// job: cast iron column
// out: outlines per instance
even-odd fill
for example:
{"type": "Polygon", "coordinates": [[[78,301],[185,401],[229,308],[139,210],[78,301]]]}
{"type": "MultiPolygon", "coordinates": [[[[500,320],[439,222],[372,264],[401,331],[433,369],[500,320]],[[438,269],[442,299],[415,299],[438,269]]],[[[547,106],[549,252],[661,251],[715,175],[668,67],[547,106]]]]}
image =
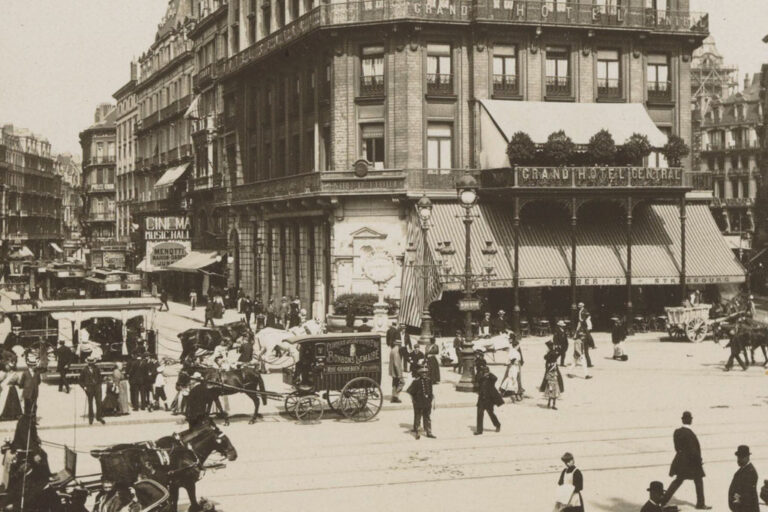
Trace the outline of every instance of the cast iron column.
{"type": "Polygon", "coordinates": [[[686,200],[684,196],[682,196],[680,203],[681,240],[681,251],[680,284],[680,302],[682,304],[686,297],[686,200]]]}
{"type": "MultiPolygon", "coordinates": [[[[473,338],[472,319],[472,311],[468,310],[465,313],[465,340],[461,348],[460,360],[462,365],[462,374],[459,382],[457,383],[456,390],[463,392],[474,392],[474,352],[472,342],[473,338]]],[[[471,225],[473,221],[470,208],[465,208],[465,216],[463,220],[465,225],[465,258],[464,281],[464,297],[468,303],[472,296],[472,278],[471,255],[471,225]]]]}
{"type": "Polygon", "coordinates": [[[422,285],[422,295],[423,307],[421,317],[421,334],[418,342],[423,345],[427,345],[431,343],[433,338],[432,329],[432,322],[431,315],[429,311],[428,292],[429,287],[428,284],[429,277],[428,266],[428,225],[426,220],[421,219],[422,242],[422,259],[421,263],[422,285]]]}
{"type": "Polygon", "coordinates": [[[627,199],[627,227],[626,236],[627,256],[626,279],[626,289],[627,297],[625,319],[625,324],[628,333],[632,331],[633,310],[632,297],[632,244],[633,240],[632,223],[632,218],[633,202],[631,197],[627,199]]]}
{"type": "Polygon", "coordinates": [[[514,257],[513,280],[513,328],[516,335],[520,337],[520,315],[519,292],[519,247],[520,229],[519,206],[519,199],[515,196],[514,201],[513,234],[514,234],[514,257]]]}
{"type": "Polygon", "coordinates": [[[571,210],[572,214],[571,219],[571,280],[571,325],[574,332],[578,324],[578,320],[577,316],[578,312],[577,305],[576,282],[576,249],[577,245],[576,236],[577,220],[576,199],[572,198],[571,210]]]}

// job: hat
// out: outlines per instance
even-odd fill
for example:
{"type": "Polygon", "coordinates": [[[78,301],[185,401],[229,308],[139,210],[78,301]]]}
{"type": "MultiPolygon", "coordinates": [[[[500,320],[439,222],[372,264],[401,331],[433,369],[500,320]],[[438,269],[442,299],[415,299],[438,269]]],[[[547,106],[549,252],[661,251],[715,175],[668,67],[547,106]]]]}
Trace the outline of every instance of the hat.
{"type": "Polygon", "coordinates": [[[682,415],[682,418],[685,419],[692,419],[692,415],[691,412],[687,411],[684,411],[682,415]]]}
{"type": "Polygon", "coordinates": [[[749,299],[752,300],[754,299],[754,295],[749,295],[749,299]]]}
{"type": "Polygon", "coordinates": [[[573,455],[569,452],[565,452],[561,458],[562,461],[565,462],[573,461],[574,459],[573,455]]]}
{"type": "Polygon", "coordinates": [[[498,312],[498,314],[505,314],[505,311],[502,309],[501,308],[498,312]]]}
{"type": "Polygon", "coordinates": [[[97,358],[93,356],[90,356],[86,358],[86,362],[89,363],[95,363],[97,360],[97,358]]]}
{"type": "Polygon", "coordinates": [[[475,354],[479,354],[480,355],[484,354],[483,350],[479,349],[475,349],[474,352],[475,354]]]}
{"type": "Polygon", "coordinates": [[[562,320],[558,320],[558,322],[556,324],[557,326],[564,327],[566,326],[565,322],[562,320]]]}
{"type": "Polygon", "coordinates": [[[193,379],[201,380],[202,378],[202,376],[200,372],[196,372],[190,377],[193,379]]]}
{"type": "Polygon", "coordinates": [[[654,481],[650,482],[649,486],[650,487],[646,490],[652,492],[664,493],[664,486],[662,482],[658,481],[654,481]]]}
{"type": "Polygon", "coordinates": [[[739,457],[750,456],[751,454],[749,447],[746,445],[739,445],[735,453],[735,455],[739,457]]]}
{"type": "Polygon", "coordinates": [[[577,306],[580,308],[585,306],[585,304],[583,302],[579,302],[577,306]]]}
{"type": "Polygon", "coordinates": [[[428,369],[426,366],[422,366],[417,370],[420,374],[424,373],[428,373],[429,370],[428,369]]]}

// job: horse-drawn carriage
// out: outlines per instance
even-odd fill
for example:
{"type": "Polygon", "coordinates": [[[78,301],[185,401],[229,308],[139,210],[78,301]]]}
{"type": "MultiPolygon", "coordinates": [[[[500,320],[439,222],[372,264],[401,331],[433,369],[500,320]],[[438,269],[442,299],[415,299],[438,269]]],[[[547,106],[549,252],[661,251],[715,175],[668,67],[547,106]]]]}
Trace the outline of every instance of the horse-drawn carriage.
{"type": "Polygon", "coordinates": [[[359,422],[372,420],[379,412],[383,402],[383,394],[381,388],[381,340],[379,334],[361,333],[353,333],[297,336],[286,341],[298,350],[298,359],[293,367],[283,369],[283,381],[295,389],[283,397],[286,412],[294,415],[301,421],[318,421],[324,413],[323,399],[331,410],[338,412],[348,419],[359,422]]]}
{"type": "Polygon", "coordinates": [[[711,331],[716,342],[722,337],[729,324],[736,321],[744,314],[743,310],[736,309],[731,306],[732,302],[728,302],[720,311],[723,315],[716,318],[710,318],[710,313],[713,309],[712,304],[699,304],[691,306],[669,307],[664,308],[667,314],[667,331],[670,338],[679,339],[687,338],[690,342],[702,342],[711,331]]]}
{"type": "Polygon", "coordinates": [[[191,328],[182,332],[177,335],[180,340],[182,348],[180,359],[183,360],[190,356],[200,356],[210,353],[224,340],[228,340],[234,343],[243,338],[247,338],[252,335],[249,325],[242,320],[208,328],[206,327],[191,328]]]}

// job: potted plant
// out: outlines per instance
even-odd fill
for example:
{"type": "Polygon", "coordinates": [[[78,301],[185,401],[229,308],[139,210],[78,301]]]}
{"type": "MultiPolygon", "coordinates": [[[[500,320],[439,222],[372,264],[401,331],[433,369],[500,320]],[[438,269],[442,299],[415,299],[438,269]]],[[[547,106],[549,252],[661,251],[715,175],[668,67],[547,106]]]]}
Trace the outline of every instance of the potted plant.
{"type": "Polygon", "coordinates": [[[634,133],[618,148],[617,161],[623,165],[638,166],[642,165],[643,160],[651,154],[652,148],[647,136],[638,133],[634,133]]]}
{"type": "Polygon", "coordinates": [[[612,136],[607,130],[602,129],[590,138],[587,147],[587,152],[586,157],[590,165],[611,165],[615,163],[617,149],[612,136]]]}
{"type": "MultiPolygon", "coordinates": [[[[327,320],[328,329],[332,331],[338,331],[350,328],[355,328],[360,325],[363,318],[367,318],[372,321],[374,310],[374,305],[378,300],[378,295],[370,293],[346,293],[338,296],[333,303],[333,314],[329,314],[327,320]]],[[[383,299],[388,305],[388,314],[390,323],[396,319],[396,314],[398,307],[396,300],[389,298],[383,299]]]]}
{"type": "Polygon", "coordinates": [[[516,132],[511,138],[507,147],[507,155],[511,166],[514,167],[520,165],[532,165],[536,159],[536,146],[528,134],[524,132],[516,132]]]}
{"type": "Polygon", "coordinates": [[[681,167],[681,160],[690,153],[690,149],[682,138],[676,135],[670,135],[668,141],[662,149],[662,153],[666,158],[670,167],[681,167]]]}
{"type": "Polygon", "coordinates": [[[560,130],[551,134],[543,146],[542,156],[547,165],[562,166],[570,162],[575,151],[575,145],[571,139],[566,135],[564,131],[560,130]]]}

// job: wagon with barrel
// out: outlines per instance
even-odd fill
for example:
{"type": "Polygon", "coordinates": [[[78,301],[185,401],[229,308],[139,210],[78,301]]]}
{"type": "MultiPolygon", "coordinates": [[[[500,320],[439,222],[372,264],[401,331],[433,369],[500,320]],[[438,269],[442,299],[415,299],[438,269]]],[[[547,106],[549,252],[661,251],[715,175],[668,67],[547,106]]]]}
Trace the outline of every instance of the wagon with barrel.
{"type": "Polygon", "coordinates": [[[332,410],[355,422],[370,421],[380,412],[383,401],[381,386],[381,340],[379,334],[363,333],[341,333],[298,336],[285,341],[296,348],[298,359],[292,367],[283,369],[283,381],[293,387],[293,391],[283,396],[285,410],[301,421],[317,421],[322,417],[326,404],[332,410]]]}

